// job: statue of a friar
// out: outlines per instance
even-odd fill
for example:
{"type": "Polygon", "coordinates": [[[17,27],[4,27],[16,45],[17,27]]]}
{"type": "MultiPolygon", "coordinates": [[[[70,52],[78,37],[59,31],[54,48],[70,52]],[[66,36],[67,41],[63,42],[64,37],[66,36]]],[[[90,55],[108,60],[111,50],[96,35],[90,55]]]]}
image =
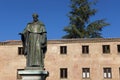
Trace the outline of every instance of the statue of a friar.
{"type": "Polygon", "coordinates": [[[26,56],[27,61],[26,66],[27,67],[41,67],[39,68],[44,69],[44,60],[45,54],[47,50],[47,36],[45,26],[42,22],[38,20],[38,16],[39,18],[38,14],[34,14],[32,15],[33,19],[33,22],[29,23],[28,23],[26,27],[22,33],[19,34],[21,34],[21,38],[23,43],[24,53],[26,56]]]}

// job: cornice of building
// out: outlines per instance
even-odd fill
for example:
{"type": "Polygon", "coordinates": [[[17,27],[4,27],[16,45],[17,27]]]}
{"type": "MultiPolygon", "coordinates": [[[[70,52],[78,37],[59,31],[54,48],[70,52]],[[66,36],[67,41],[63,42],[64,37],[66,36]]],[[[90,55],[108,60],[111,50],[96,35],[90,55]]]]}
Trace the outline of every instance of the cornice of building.
{"type": "Polygon", "coordinates": [[[107,42],[120,42],[120,38],[79,38],[75,39],[66,39],[52,40],[48,40],[48,43],[51,44],[55,44],[68,43],[94,43],[107,42]]]}
{"type": "Polygon", "coordinates": [[[8,41],[0,42],[0,45],[21,45],[22,44],[21,40],[6,40],[8,41]]]}
{"type": "MultiPolygon", "coordinates": [[[[78,38],[76,39],[60,39],[56,40],[58,39],[54,40],[48,40],[48,44],[62,44],[75,43],[93,43],[106,42],[120,42],[120,38],[78,38]]],[[[0,45],[21,45],[22,44],[21,40],[7,40],[9,41],[0,42],[0,45]]]]}

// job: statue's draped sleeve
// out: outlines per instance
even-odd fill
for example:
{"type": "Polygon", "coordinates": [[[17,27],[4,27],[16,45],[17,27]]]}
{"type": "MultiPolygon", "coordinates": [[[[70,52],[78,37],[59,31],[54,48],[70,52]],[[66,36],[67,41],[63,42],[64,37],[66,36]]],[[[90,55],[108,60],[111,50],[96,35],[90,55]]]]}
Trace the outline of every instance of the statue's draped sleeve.
{"type": "Polygon", "coordinates": [[[27,24],[27,26],[23,31],[21,37],[22,43],[23,45],[24,55],[27,55],[27,50],[28,42],[27,42],[29,38],[29,31],[27,29],[29,28],[30,24],[31,23],[27,24]]]}
{"type": "Polygon", "coordinates": [[[45,54],[47,50],[47,34],[46,30],[44,26],[46,25],[42,24],[41,23],[42,29],[42,43],[41,41],[42,45],[43,55],[44,58],[45,56],[45,54]]]}

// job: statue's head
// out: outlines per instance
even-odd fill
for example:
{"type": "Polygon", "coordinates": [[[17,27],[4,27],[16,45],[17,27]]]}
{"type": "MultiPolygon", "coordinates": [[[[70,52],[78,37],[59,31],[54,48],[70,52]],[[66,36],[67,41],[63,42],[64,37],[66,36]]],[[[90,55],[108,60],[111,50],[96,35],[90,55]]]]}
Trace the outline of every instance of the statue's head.
{"type": "Polygon", "coordinates": [[[38,21],[38,16],[39,18],[38,14],[34,13],[32,16],[35,23],[36,22],[38,21]]]}
{"type": "Polygon", "coordinates": [[[38,14],[35,13],[31,16],[36,17],[38,18],[39,17],[38,14]]]}

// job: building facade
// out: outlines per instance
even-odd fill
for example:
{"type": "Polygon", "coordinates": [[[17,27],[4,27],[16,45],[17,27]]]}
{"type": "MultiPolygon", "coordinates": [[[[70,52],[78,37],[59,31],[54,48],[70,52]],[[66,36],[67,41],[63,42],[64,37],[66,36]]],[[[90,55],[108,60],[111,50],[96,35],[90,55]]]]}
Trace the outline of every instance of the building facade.
{"type": "MultiPolygon", "coordinates": [[[[49,70],[49,77],[47,77],[47,80],[120,80],[120,38],[109,38],[103,39],[105,38],[101,38],[99,39],[72,39],[54,40],[48,40],[47,52],[45,58],[45,68],[48,72],[49,70]]],[[[26,59],[23,53],[23,49],[21,43],[21,41],[8,41],[4,42],[0,42],[0,80],[20,80],[21,77],[17,74],[18,71],[24,69],[26,64],[26,59]]]]}

